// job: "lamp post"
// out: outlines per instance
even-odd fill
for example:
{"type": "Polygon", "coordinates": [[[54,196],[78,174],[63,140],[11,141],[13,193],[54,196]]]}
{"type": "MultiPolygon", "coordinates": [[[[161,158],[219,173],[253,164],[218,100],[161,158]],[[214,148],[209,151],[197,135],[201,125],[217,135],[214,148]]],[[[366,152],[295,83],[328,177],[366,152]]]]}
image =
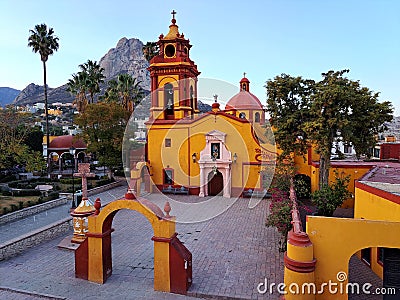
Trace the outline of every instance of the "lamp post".
{"type": "Polygon", "coordinates": [[[69,150],[69,152],[73,157],[73,161],[72,178],[72,203],[71,207],[72,209],[76,208],[75,197],[74,181],[75,163],[75,156],[76,148],[72,146],[71,146],[69,150]]]}

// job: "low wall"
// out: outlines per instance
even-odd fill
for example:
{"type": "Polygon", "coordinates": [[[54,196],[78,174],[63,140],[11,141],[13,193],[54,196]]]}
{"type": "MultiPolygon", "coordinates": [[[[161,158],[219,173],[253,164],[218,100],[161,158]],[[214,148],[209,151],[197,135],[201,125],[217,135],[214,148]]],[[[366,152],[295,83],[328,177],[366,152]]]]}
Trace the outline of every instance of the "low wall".
{"type": "Polygon", "coordinates": [[[14,212],[9,213],[0,217],[0,225],[20,219],[40,212],[50,209],[54,207],[66,204],[69,200],[65,197],[62,197],[57,199],[48,201],[44,203],[25,208],[14,212]]]}
{"type": "MultiPolygon", "coordinates": [[[[52,208],[58,206],[63,205],[67,203],[72,200],[65,197],[69,194],[62,194],[63,197],[40,204],[29,207],[13,212],[12,212],[0,217],[0,225],[10,222],[32,215],[52,208]]],[[[117,181],[112,183],[98,187],[88,190],[88,196],[103,192],[110,189],[123,185],[125,181],[117,181]]]]}
{"type": "Polygon", "coordinates": [[[91,196],[95,194],[103,192],[107,190],[112,189],[116,187],[121,186],[124,184],[124,180],[120,180],[122,181],[118,181],[101,186],[88,190],[88,196],[91,196]]]}
{"type": "Polygon", "coordinates": [[[68,217],[61,220],[48,225],[38,229],[31,232],[8,241],[0,245],[0,261],[10,258],[17,255],[21,253],[27,249],[37,245],[41,243],[55,238],[72,230],[72,217],[68,217]]]}

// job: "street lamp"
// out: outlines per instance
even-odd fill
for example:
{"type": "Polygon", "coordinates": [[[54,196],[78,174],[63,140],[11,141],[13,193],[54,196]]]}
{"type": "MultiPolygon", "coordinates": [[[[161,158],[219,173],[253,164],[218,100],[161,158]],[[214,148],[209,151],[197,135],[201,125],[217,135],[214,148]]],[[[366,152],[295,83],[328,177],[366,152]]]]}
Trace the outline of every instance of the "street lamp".
{"type": "Polygon", "coordinates": [[[75,197],[74,180],[75,162],[75,156],[76,148],[72,146],[69,149],[69,153],[73,156],[73,160],[72,177],[72,203],[71,207],[72,209],[76,208],[75,197]]]}

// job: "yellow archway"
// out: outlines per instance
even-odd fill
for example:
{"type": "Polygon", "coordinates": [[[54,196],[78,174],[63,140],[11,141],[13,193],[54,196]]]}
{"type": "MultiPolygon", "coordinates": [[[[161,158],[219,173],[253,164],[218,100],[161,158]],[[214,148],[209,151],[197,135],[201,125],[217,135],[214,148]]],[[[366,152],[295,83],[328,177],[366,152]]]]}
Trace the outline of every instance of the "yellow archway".
{"type": "Polygon", "coordinates": [[[112,222],[115,215],[120,209],[128,209],[136,211],[145,216],[152,226],[154,234],[152,238],[154,242],[154,289],[158,291],[170,292],[174,292],[173,283],[174,279],[171,267],[175,267],[174,262],[170,262],[172,248],[170,243],[180,243],[176,236],[175,229],[175,218],[163,215],[164,214],[158,206],[145,199],[137,200],[133,200],[121,199],[110,203],[103,208],[97,215],[92,215],[88,217],[88,230],[85,241],[78,248],[75,253],[75,271],[76,277],[103,284],[112,273],[111,242],[112,222]]]}

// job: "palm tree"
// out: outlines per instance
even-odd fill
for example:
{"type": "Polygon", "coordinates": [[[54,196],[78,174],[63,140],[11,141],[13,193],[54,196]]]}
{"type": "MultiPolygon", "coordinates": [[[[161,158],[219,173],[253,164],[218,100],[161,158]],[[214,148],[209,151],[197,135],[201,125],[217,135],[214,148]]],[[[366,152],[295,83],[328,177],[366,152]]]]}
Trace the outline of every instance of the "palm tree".
{"type": "Polygon", "coordinates": [[[100,92],[100,84],[104,82],[104,80],[105,76],[103,74],[104,68],[100,67],[100,65],[95,61],[88,60],[86,63],[79,65],[80,69],[81,67],[82,72],[87,74],[87,90],[90,94],[91,102],[92,104],[94,101],[94,94],[100,92]]]}
{"type": "Polygon", "coordinates": [[[130,75],[126,73],[118,75],[117,82],[117,89],[120,99],[122,106],[127,110],[132,113],[134,109],[136,104],[138,104],[143,97],[143,92],[140,86],[141,81],[136,81],[136,78],[134,78],[130,75]]]}
{"type": "Polygon", "coordinates": [[[73,74],[72,77],[67,84],[68,86],[67,91],[71,93],[71,94],[75,96],[75,100],[73,102],[77,107],[78,112],[80,112],[80,113],[84,112],[87,105],[87,99],[86,94],[88,83],[88,77],[86,73],[82,72],[78,72],[78,74],[73,74]]]}
{"type": "Polygon", "coordinates": [[[159,54],[159,47],[157,43],[158,42],[147,42],[146,45],[144,45],[142,49],[144,57],[149,63],[151,59],[155,56],[159,54]]]}
{"type": "Polygon", "coordinates": [[[100,99],[108,103],[115,102],[119,102],[119,96],[117,86],[118,86],[118,82],[114,79],[111,80],[107,82],[108,86],[103,96],[100,96],[100,99]]]}
{"type": "Polygon", "coordinates": [[[34,30],[29,30],[30,34],[31,34],[28,39],[28,47],[32,47],[32,51],[35,53],[39,52],[43,65],[44,85],[45,107],[46,129],[46,139],[47,149],[49,149],[49,132],[48,111],[47,94],[46,71],[46,64],[48,57],[58,50],[59,46],[58,42],[59,38],[54,35],[54,30],[50,26],[47,31],[47,24],[39,24],[35,26],[34,30]]]}

